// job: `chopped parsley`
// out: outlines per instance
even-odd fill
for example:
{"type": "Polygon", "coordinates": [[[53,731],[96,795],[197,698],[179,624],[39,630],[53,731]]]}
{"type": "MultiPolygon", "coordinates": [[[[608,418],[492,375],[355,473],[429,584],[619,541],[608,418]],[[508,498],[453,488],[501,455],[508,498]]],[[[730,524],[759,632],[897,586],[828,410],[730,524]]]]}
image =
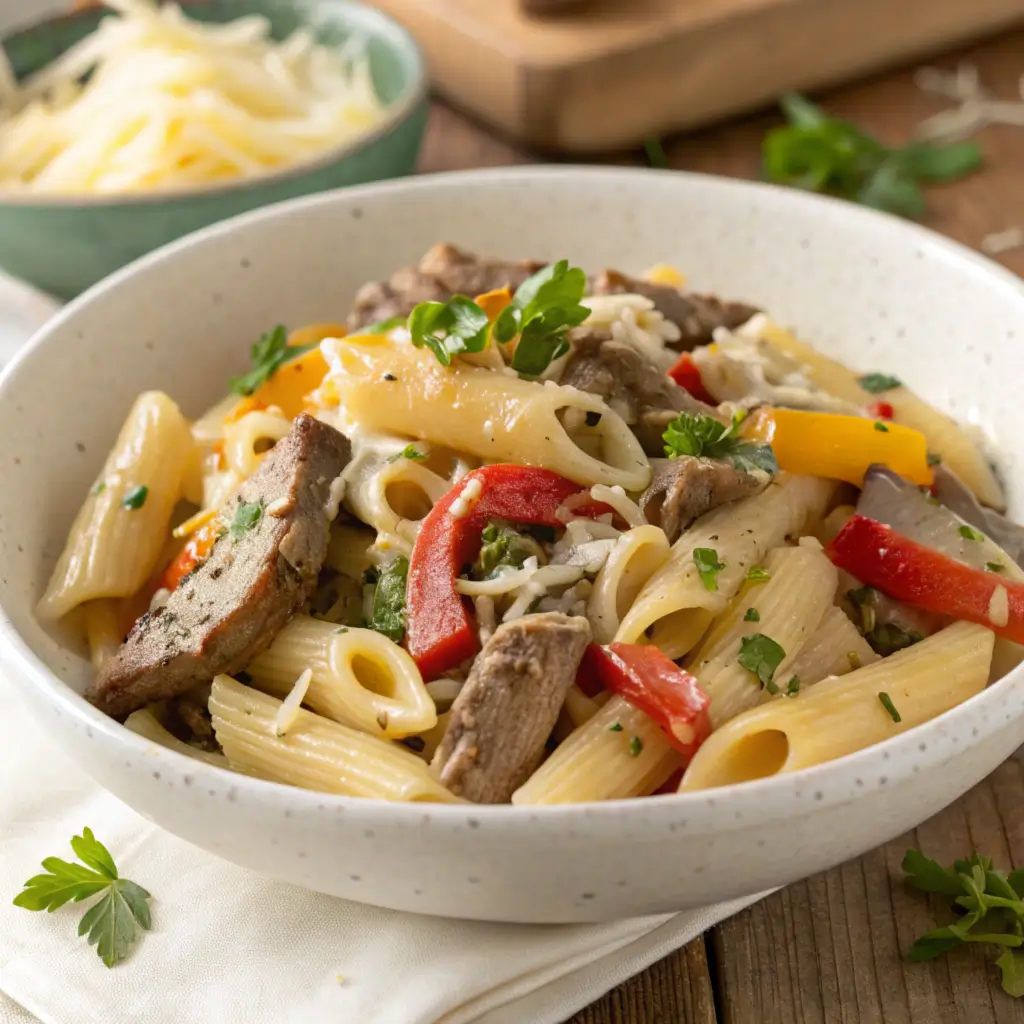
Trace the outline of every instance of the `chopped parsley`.
{"type": "Polygon", "coordinates": [[[106,489],[106,485],[105,481],[101,480],[95,484],[90,493],[94,496],[97,496],[103,493],[106,489]]]}
{"type": "Polygon", "coordinates": [[[745,413],[737,413],[728,427],[711,416],[702,413],[694,414],[682,413],[669,423],[663,434],[665,455],[670,459],[685,456],[700,456],[727,461],[741,471],[762,470],[770,474],[778,473],[778,462],[770,445],[758,445],[740,439],[737,435],[738,427],[745,417],[745,413]]]}
{"type": "Polygon", "coordinates": [[[648,162],[651,167],[662,169],[668,169],[670,165],[668,157],[661,140],[655,138],[651,138],[644,141],[644,149],[648,162]]]}
{"type": "Polygon", "coordinates": [[[271,331],[264,333],[251,349],[251,358],[252,368],[246,374],[229,380],[229,387],[233,393],[243,396],[250,396],[265,383],[284,365],[318,346],[319,341],[303,346],[289,346],[286,327],[277,324],[271,331]]]}
{"type": "Polygon", "coordinates": [[[413,444],[409,444],[401,451],[388,457],[387,462],[392,463],[396,462],[401,459],[415,460],[417,461],[427,459],[427,455],[419,451],[413,444]]]}
{"type": "Polygon", "coordinates": [[[880,691],[877,695],[880,702],[895,723],[899,723],[903,720],[900,715],[888,693],[880,691]]]}
{"type": "Polygon", "coordinates": [[[623,727],[620,722],[617,721],[610,726],[609,725],[608,731],[617,732],[623,731],[623,727]]]}
{"type": "Polygon", "coordinates": [[[884,657],[920,642],[923,638],[922,634],[913,630],[906,630],[894,623],[880,623],[863,635],[875,652],[884,657]]]}
{"type": "Polygon", "coordinates": [[[753,622],[760,622],[760,614],[756,608],[751,607],[747,609],[742,621],[753,622]]]}
{"type": "Polygon", "coordinates": [[[717,550],[709,548],[694,548],[693,559],[700,578],[706,590],[711,591],[718,591],[717,574],[726,567],[724,563],[718,562],[717,550]]]}
{"type": "Polygon", "coordinates": [[[629,755],[634,758],[639,756],[643,749],[643,743],[639,736],[634,735],[631,739],[629,745],[629,755]]]}
{"type": "Polygon", "coordinates": [[[261,501],[249,503],[242,502],[237,505],[233,519],[229,527],[229,532],[233,540],[240,541],[251,531],[258,526],[264,516],[264,507],[261,501]]]}
{"type": "Polygon", "coordinates": [[[1002,563],[990,561],[986,563],[986,569],[991,572],[996,573],[1000,573],[1004,571],[1005,567],[1002,563]]]}
{"type": "Polygon", "coordinates": [[[874,421],[874,428],[876,431],[888,433],[890,428],[881,421],[874,421]]]}
{"type": "Polygon", "coordinates": [[[751,566],[748,570],[746,576],[746,580],[753,582],[768,582],[771,578],[770,573],[761,566],[751,566]]]}
{"type": "Polygon", "coordinates": [[[757,677],[763,686],[773,693],[778,692],[777,687],[773,690],[769,687],[774,686],[773,675],[785,657],[785,650],[775,641],[761,632],[742,637],[738,659],[739,664],[757,677]]]}
{"type": "Polygon", "coordinates": [[[481,547],[477,562],[477,574],[480,579],[495,579],[499,574],[501,569],[505,567],[516,569],[522,568],[526,559],[541,552],[540,547],[534,539],[507,526],[490,523],[481,531],[481,547]]]}
{"type": "Polygon", "coordinates": [[[399,315],[387,319],[369,324],[350,334],[349,337],[376,334],[385,334],[399,327],[406,327],[409,319],[405,316],[399,315]]]}
{"type": "Polygon", "coordinates": [[[410,314],[408,324],[413,343],[417,348],[428,347],[443,366],[450,366],[453,356],[462,353],[471,353],[483,351],[488,343],[490,323],[486,313],[476,302],[464,295],[455,295],[445,302],[430,301],[419,303],[410,314]]]}
{"type": "Polygon", "coordinates": [[[570,266],[568,260],[561,260],[543,268],[520,285],[511,302],[495,320],[493,333],[496,340],[504,344],[519,336],[511,364],[512,368],[524,377],[536,377],[543,373],[551,363],[569,351],[568,329],[582,323],[590,314],[590,309],[580,303],[587,289],[587,277],[582,269],[570,266]]]}
{"type": "Polygon", "coordinates": [[[962,524],[958,529],[958,534],[963,538],[970,541],[981,542],[986,539],[983,533],[966,524],[962,524]]]}
{"type": "Polygon", "coordinates": [[[371,607],[371,613],[367,627],[381,633],[396,643],[400,643],[405,635],[406,625],[406,591],[409,563],[406,557],[399,557],[376,573],[371,581],[375,587],[371,607]]]}
{"type": "Polygon", "coordinates": [[[799,693],[800,685],[800,680],[798,675],[793,675],[789,681],[785,693],[786,697],[795,696],[799,693]]]}
{"type": "Polygon", "coordinates": [[[932,467],[942,464],[942,456],[934,453],[928,453],[926,460],[928,465],[932,467]]]}
{"type": "Polygon", "coordinates": [[[127,490],[124,495],[121,502],[122,507],[129,510],[137,510],[143,508],[148,496],[148,487],[144,485],[137,485],[127,490]]]}
{"type": "Polygon", "coordinates": [[[877,372],[872,372],[859,377],[857,381],[861,388],[873,394],[877,394],[903,386],[901,380],[894,376],[877,372]]]}

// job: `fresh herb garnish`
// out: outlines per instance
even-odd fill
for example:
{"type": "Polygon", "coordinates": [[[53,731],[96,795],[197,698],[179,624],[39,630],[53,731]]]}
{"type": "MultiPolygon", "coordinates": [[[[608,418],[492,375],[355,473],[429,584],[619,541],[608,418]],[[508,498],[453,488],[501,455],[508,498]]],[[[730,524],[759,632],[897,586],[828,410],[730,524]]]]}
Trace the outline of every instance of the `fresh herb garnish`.
{"type": "Polygon", "coordinates": [[[47,873],[32,876],[14,899],[14,905],[33,911],[54,911],[69,901],[79,902],[101,894],[101,898],[88,909],[80,921],[78,935],[84,935],[108,968],[125,959],[139,929],[148,930],[151,926],[149,905],[150,893],[135,883],[120,877],[113,859],[105,846],[96,839],[89,828],[83,828],[83,835],[72,837],[71,846],[80,863],[69,862],[50,856],[41,862],[47,873]]]}
{"type": "Polygon", "coordinates": [[[617,721],[610,726],[609,725],[608,731],[617,732],[623,731],[623,727],[620,722],[617,721]]]}
{"type": "Polygon", "coordinates": [[[97,496],[101,494],[105,491],[106,487],[106,482],[100,479],[94,486],[91,491],[92,496],[97,496]]]}
{"type": "Polygon", "coordinates": [[[929,453],[926,457],[927,464],[932,467],[942,464],[942,456],[934,453],[929,453]]]}
{"type": "Polygon", "coordinates": [[[471,299],[463,295],[456,295],[445,302],[428,301],[418,304],[410,314],[408,324],[413,344],[417,347],[428,347],[443,365],[449,366],[454,355],[465,352],[481,352],[487,347],[490,323],[485,311],[471,299]]]}
{"type": "Polygon", "coordinates": [[[1024,953],[1015,950],[1024,943],[1024,872],[1018,870],[1007,873],[994,868],[990,859],[975,852],[970,859],[957,860],[949,870],[912,848],[905,855],[902,865],[908,884],[919,890],[948,898],[952,909],[958,915],[955,923],[929,931],[917,939],[908,952],[910,962],[921,962],[938,957],[965,943],[983,943],[1000,947],[1002,951],[994,963],[1000,968],[1002,988],[1011,996],[1024,997],[1024,953]]]}
{"type": "Polygon", "coordinates": [[[964,539],[977,542],[981,542],[985,540],[985,535],[974,528],[966,524],[962,524],[958,529],[958,534],[964,539]]]}
{"type": "Polygon", "coordinates": [[[144,485],[137,485],[126,491],[121,502],[122,507],[129,510],[137,510],[143,508],[148,496],[148,487],[144,485]]]}
{"type": "Polygon", "coordinates": [[[889,427],[880,421],[874,421],[874,430],[881,432],[889,432],[889,427]]]}
{"type": "Polygon", "coordinates": [[[661,141],[655,137],[644,141],[644,148],[647,159],[651,167],[666,169],[670,167],[669,159],[661,141]]]}
{"type": "Polygon", "coordinates": [[[264,507],[261,501],[248,503],[242,502],[237,505],[233,519],[229,527],[229,532],[233,540],[238,541],[242,540],[249,532],[257,527],[263,518],[264,507]]]}
{"type": "Polygon", "coordinates": [[[979,166],[982,158],[979,146],[970,141],[941,146],[923,142],[915,142],[900,148],[889,148],[848,121],[834,118],[799,94],[786,94],[779,103],[790,124],[770,131],[763,142],[764,171],[768,180],[812,191],[833,195],[904,216],[920,217],[926,208],[920,185],[925,182],[951,181],[969,173],[979,166]]]}
{"type": "Polygon", "coordinates": [[[580,303],[587,289],[587,277],[582,269],[570,266],[567,260],[561,260],[543,268],[520,285],[511,302],[496,318],[493,332],[497,342],[506,343],[519,336],[510,366],[525,377],[536,377],[543,373],[552,362],[569,351],[569,342],[566,335],[569,328],[580,324],[590,315],[590,309],[580,303]]]}
{"type": "Polygon", "coordinates": [[[875,652],[884,657],[920,642],[923,638],[922,634],[913,630],[906,630],[894,623],[878,623],[872,629],[864,634],[866,640],[875,652]]]}
{"type": "Polygon", "coordinates": [[[406,590],[409,562],[406,557],[398,557],[377,573],[368,627],[386,636],[396,643],[400,643],[404,637],[406,626],[406,590]]]}
{"type": "Polygon", "coordinates": [[[718,591],[717,574],[726,567],[724,563],[718,562],[717,550],[709,548],[694,548],[693,559],[703,585],[707,591],[718,591]]]}
{"type": "Polygon", "coordinates": [[[428,457],[416,448],[413,444],[409,444],[399,452],[388,457],[387,462],[392,463],[396,462],[401,459],[415,460],[424,460],[428,457]]]}
{"type": "Polygon", "coordinates": [[[643,743],[639,736],[634,735],[630,740],[629,749],[629,755],[634,758],[639,756],[643,749],[643,743]]]}
{"type": "Polygon", "coordinates": [[[481,532],[482,545],[478,559],[478,574],[480,579],[492,579],[496,577],[503,566],[520,570],[528,557],[538,554],[539,546],[532,538],[506,526],[489,523],[481,532]]]}
{"type": "Polygon", "coordinates": [[[246,374],[229,380],[229,387],[233,393],[243,396],[251,395],[277,372],[282,366],[314,348],[318,347],[319,341],[303,346],[289,346],[287,331],[283,325],[277,325],[270,331],[264,333],[251,349],[252,368],[246,374]]]}
{"type": "Polygon", "coordinates": [[[768,687],[773,681],[774,674],[785,657],[785,651],[776,641],[761,633],[742,636],[738,658],[739,664],[755,675],[764,687],[768,687]]]}
{"type": "Polygon", "coordinates": [[[877,695],[880,702],[895,723],[900,723],[902,720],[901,716],[888,693],[880,691],[877,695]]]}
{"type": "Polygon", "coordinates": [[[990,561],[986,563],[986,569],[991,572],[996,573],[1001,573],[1006,569],[1004,564],[997,562],[990,561]]]}
{"type": "Polygon", "coordinates": [[[405,316],[399,315],[380,321],[366,325],[349,335],[350,337],[374,334],[385,334],[398,327],[406,327],[409,319],[405,316]]]}
{"type": "Polygon", "coordinates": [[[768,582],[771,578],[770,573],[761,566],[751,566],[748,570],[746,576],[746,580],[753,582],[768,582]]]}
{"type": "Polygon", "coordinates": [[[757,445],[740,439],[736,434],[744,416],[738,413],[728,426],[705,413],[693,414],[682,413],[669,423],[663,434],[665,455],[670,459],[685,456],[701,456],[729,461],[738,469],[745,471],[760,470],[773,474],[779,471],[778,463],[770,445],[757,445]]]}
{"type": "Polygon", "coordinates": [[[860,387],[872,394],[877,394],[903,386],[902,381],[894,376],[877,372],[873,372],[860,376],[857,380],[860,387]]]}
{"type": "Polygon", "coordinates": [[[747,609],[742,621],[755,622],[760,622],[760,614],[756,608],[751,607],[747,609]]]}
{"type": "Polygon", "coordinates": [[[798,694],[800,687],[800,681],[799,676],[793,675],[789,681],[785,693],[786,696],[794,696],[798,694]]]}

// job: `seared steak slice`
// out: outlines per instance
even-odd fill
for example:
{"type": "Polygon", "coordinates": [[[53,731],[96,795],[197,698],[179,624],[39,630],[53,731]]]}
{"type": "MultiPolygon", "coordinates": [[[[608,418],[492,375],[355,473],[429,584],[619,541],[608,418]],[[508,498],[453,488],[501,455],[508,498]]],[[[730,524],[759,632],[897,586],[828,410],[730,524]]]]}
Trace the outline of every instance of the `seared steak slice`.
{"type": "Polygon", "coordinates": [[[722,504],[758,493],[767,486],[771,477],[764,471],[746,472],[725,461],[701,457],[682,456],[674,459],[652,459],[653,482],[640,498],[639,505],[648,521],[664,530],[671,544],[685,528],[696,519],[722,504]]]}
{"type": "Polygon", "coordinates": [[[638,437],[648,454],[663,455],[661,434],[666,427],[656,430],[662,419],[655,419],[653,428],[645,429],[651,413],[667,412],[666,422],[682,412],[707,414],[718,417],[717,411],[694,398],[631,345],[613,340],[607,332],[581,327],[570,332],[573,349],[562,375],[561,382],[600,397],[631,426],[637,428],[638,437]]]}
{"type": "Polygon", "coordinates": [[[724,301],[714,296],[682,292],[670,286],[651,283],[631,277],[614,270],[607,270],[592,280],[592,293],[596,295],[635,293],[649,298],[666,319],[680,327],[681,338],[671,346],[687,351],[711,342],[714,329],[720,327],[735,329],[751,318],[759,310],[744,303],[724,301]]]}
{"type": "Polygon", "coordinates": [[[327,550],[329,524],[326,511],[330,487],[350,459],[350,444],[337,430],[306,414],[295,420],[290,434],[275,445],[252,477],[244,482],[224,513],[231,522],[241,504],[247,506],[249,528],[239,525],[219,538],[206,562],[180,582],[163,607],[140,617],[116,655],[103,666],[87,696],[100,709],[112,715],[123,715],[154,701],[169,699],[213,679],[217,674],[237,672],[266,647],[307,598],[316,581],[327,550]]]}
{"type": "Polygon", "coordinates": [[[484,258],[463,251],[448,243],[439,243],[426,253],[417,267],[397,270],[387,282],[369,282],[358,291],[348,322],[352,330],[400,315],[406,316],[421,301],[445,301],[458,293],[471,297],[506,286],[513,292],[531,275],[546,265],[542,262],[532,261],[518,262],[484,258]]]}
{"type": "Polygon", "coordinates": [[[468,680],[452,705],[448,726],[434,761],[443,784],[455,794],[477,803],[505,803],[539,765],[546,743],[591,637],[588,620],[556,613],[528,615],[498,627],[474,662],[468,680]]]}

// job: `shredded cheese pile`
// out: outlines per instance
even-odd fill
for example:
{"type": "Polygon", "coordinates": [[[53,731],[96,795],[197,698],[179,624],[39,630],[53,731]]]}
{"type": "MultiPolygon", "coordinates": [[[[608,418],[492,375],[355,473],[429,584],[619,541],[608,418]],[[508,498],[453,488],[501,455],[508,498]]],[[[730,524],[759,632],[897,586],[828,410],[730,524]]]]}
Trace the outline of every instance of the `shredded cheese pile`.
{"type": "Polygon", "coordinates": [[[126,192],[199,185],[266,173],[304,161],[365,134],[381,121],[385,109],[376,96],[362,45],[352,40],[337,50],[320,46],[308,29],[299,29],[282,43],[271,39],[268,19],[251,15],[226,24],[204,24],[187,19],[177,5],[156,6],[149,0],[105,0],[121,17],[105,17],[96,31],[18,86],[0,47],[0,186],[53,193],[126,192]]]}

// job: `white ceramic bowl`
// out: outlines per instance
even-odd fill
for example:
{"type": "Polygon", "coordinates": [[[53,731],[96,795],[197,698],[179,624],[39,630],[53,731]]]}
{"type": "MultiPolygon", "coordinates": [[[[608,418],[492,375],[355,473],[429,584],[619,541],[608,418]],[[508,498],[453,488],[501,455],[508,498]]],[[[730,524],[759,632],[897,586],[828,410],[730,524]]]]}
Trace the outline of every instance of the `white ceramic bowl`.
{"type": "Polygon", "coordinates": [[[408,263],[439,239],[510,257],[569,258],[588,267],[639,270],[660,259],[685,268],[693,286],[760,303],[829,353],[862,368],[891,370],[950,412],[980,424],[1004,444],[999,462],[1019,513],[1024,469],[1014,449],[1024,432],[1024,405],[1017,396],[1024,363],[1016,331],[1024,331],[1024,284],[996,266],[918,227],[849,205],[759,185],[668,172],[559,168],[475,172],[348,189],[247,215],[183,240],[123,270],[70,305],[40,333],[0,381],[3,485],[0,489],[0,596],[3,663],[48,731],[89,773],[153,822],[217,855],[276,878],[358,901],[433,914],[508,921],[569,922],[669,911],[759,891],[818,871],[891,839],[954,800],[1024,742],[1024,671],[1016,672],[938,720],[870,749],[809,771],[707,793],[538,809],[390,804],[319,794],[230,774],[156,747],[97,712],[79,696],[90,672],[86,660],[41,629],[31,613],[80,501],[137,392],[162,387],[194,415],[223,393],[227,379],[245,363],[249,345],[269,324],[339,320],[358,285],[408,263]]]}

